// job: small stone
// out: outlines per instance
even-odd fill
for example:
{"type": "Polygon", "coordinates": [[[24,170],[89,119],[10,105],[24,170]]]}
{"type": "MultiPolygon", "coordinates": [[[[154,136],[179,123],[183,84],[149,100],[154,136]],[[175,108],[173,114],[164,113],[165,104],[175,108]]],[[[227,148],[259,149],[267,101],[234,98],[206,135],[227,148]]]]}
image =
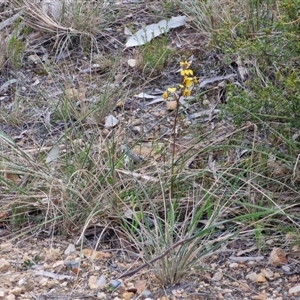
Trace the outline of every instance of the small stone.
{"type": "Polygon", "coordinates": [[[167,104],[167,110],[170,110],[171,111],[176,109],[177,107],[177,101],[168,101],[167,104]]]}
{"type": "Polygon", "coordinates": [[[22,293],[22,289],[19,287],[14,288],[11,292],[10,290],[10,293],[16,296],[18,296],[22,293]]]}
{"type": "Polygon", "coordinates": [[[5,291],[0,290],[0,298],[4,298],[5,294],[5,291]]]}
{"type": "Polygon", "coordinates": [[[2,258],[1,260],[0,258],[0,271],[4,272],[8,271],[9,267],[10,267],[10,263],[6,260],[2,258]]]}
{"type": "Polygon", "coordinates": [[[104,128],[102,132],[105,136],[109,134],[110,132],[111,131],[106,128],[104,128]]]}
{"type": "Polygon", "coordinates": [[[8,242],[4,243],[1,243],[1,247],[0,248],[2,253],[5,252],[9,252],[11,251],[13,247],[12,243],[8,242]]]}
{"type": "Polygon", "coordinates": [[[256,272],[249,272],[251,273],[247,274],[245,278],[251,280],[249,281],[253,281],[254,282],[257,276],[256,272]]]}
{"type": "Polygon", "coordinates": [[[290,295],[293,294],[298,294],[300,291],[300,285],[297,285],[289,289],[289,293],[290,295]]]}
{"type": "Polygon", "coordinates": [[[104,292],[101,292],[97,293],[97,299],[107,299],[106,294],[104,292]]]}
{"type": "Polygon", "coordinates": [[[151,295],[151,291],[147,290],[144,290],[141,294],[142,297],[145,298],[147,298],[145,300],[150,297],[151,295]]]}
{"type": "Polygon", "coordinates": [[[124,292],[126,293],[122,293],[124,294],[122,295],[124,300],[128,300],[133,299],[131,298],[135,295],[134,294],[133,292],[124,292]]]}
{"type": "Polygon", "coordinates": [[[282,266],[283,271],[288,272],[286,273],[290,272],[290,267],[287,265],[283,265],[285,266],[282,266]]]}
{"type": "Polygon", "coordinates": [[[265,277],[264,273],[261,273],[257,274],[257,275],[254,281],[254,282],[259,283],[263,283],[267,281],[266,277],[265,277]]]}
{"type": "Polygon", "coordinates": [[[44,277],[40,280],[39,285],[42,286],[47,286],[48,282],[48,278],[44,277]]]}
{"type": "Polygon", "coordinates": [[[238,268],[239,264],[237,263],[232,263],[228,266],[231,268],[238,268]]]}
{"type": "Polygon", "coordinates": [[[267,279],[270,279],[274,277],[274,273],[269,269],[263,269],[261,270],[263,274],[264,274],[267,279]]]}
{"type": "Polygon", "coordinates": [[[7,297],[6,295],[6,300],[15,300],[15,295],[11,294],[10,293],[7,297]]]}
{"type": "Polygon", "coordinates": [[[223,275],[222,271],[217,271],[219,272],[216,272],[212,278],[212,280],[216,281],[220,281],[223,277],[223,275]]]}
{"type": "Polygon", "coordinates": [[[205,107],[209,107],[211,104],[209,100],[205,99],[204,101],[203,99],[203,106],[205,107]]]}
{"type": "Polygon", "coordinates": [[[191,125],[191,121],[187,120],[185,120],[183,124],[184,129],[185,128],[187,128],[191,125]]]}
{"type": "Polygon", "coordinates": [[[90,289],[97,289],[97,283],[96,285],[97,281],[97,277],[95,276],[90,276],[89,281],[88,279],[88,284],[90,289]]]}
{"type": "Polygon", "coordinates": [[[69,244],[65,251],[64,252],[65,255],[68,255],[75,251],[76,249],[74,245],[75,244],[69,244]]]}
{"type": "Polygon", "coordinates": [[[234,292],[230,289],[224,289],[223,288],[222,293],[231,293],[234,292]]]}
{"type": "Polygon", "coordinates": [[[137,63],[136,59],[128,59],[128,61],[127,62],[130,67],[134,68],[135,67],[137,63]]]}
{"type": "Polygon", "coordinates": [[[110,281],[110,285],[114,288],[115,288],[119,287],[122,283],[122,282],[118,280],[114,280],[114,279],[110,281]]]}

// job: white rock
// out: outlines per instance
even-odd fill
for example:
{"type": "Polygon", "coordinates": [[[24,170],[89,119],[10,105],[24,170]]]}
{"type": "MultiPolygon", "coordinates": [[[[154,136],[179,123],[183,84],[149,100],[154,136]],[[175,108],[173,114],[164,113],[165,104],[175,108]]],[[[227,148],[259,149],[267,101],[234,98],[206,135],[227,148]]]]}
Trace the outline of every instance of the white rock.
{"type": "Polygon", "coordinates": [[[104,292],[100,292],[98,293],[97,294],[97,298],[100,299],[107,299],[106,294],[104,292]]]}
{"type": "Polygon", "coordinates": [[[295,286],[289,289],[289,294],[295,294],[300,292],[300,285],[296,285],[298,286],[295,286]]]}

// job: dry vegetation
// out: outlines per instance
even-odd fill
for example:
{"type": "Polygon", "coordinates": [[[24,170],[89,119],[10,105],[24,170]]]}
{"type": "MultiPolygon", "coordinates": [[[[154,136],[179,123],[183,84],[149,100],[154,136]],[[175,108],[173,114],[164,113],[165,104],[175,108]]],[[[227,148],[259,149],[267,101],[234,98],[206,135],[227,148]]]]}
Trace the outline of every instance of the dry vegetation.
{"type": "MultiPolygon", "coordinates": [[[[300,239],[286,239],[286,235],[296,237],[299,231],[299,113],[300,109],[298,52],[299,22],[296,4],[292,1],[199,1],[194,0],[117,3],[106,1],[60,1],[54,8],[37,5],[39,1],[9,0],[1,2],[0,83],[0,219],[1,233],[6,240],[15,241],[31,237],[59,239],[74,238],[79,245],[95,238],[97,246],[140,258],[140,266],[151,270],[162,287],[179,282],[204,266],[203,261],[235,241],[254,241],[259,251],[269,251],[271,247],[284,245],[290,250],[300,239]],[[191,96],[174,109],[167,110],[165,102],[135,96],[143,92],[159,97],[169,87],[179,82],[178,64],[184,60],[192,61],[191,67],[199,82],[191,96]],[[125,49],[126,37],[124,27],[134,32],[142,27],[178,15],[186,15],[190,18],[186,26],[175,29],[142,46],[125,49]],[[135,67],[128,64],[129,58],[135,61],[135,67]],[[119,123],[108,125],[108,119],[119,123]],[[266,243],[272,236],[272,246],[266,243]]],[[[125,269],[119,275],[125,277],[141,271],[137,269],[127,273],[125,269]]]]}

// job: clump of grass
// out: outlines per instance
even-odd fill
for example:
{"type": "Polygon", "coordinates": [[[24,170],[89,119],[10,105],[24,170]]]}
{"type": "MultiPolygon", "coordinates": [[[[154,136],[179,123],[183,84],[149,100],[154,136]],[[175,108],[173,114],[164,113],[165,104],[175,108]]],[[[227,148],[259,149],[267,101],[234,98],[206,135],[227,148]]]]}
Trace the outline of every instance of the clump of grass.
{"type": "Polygon", "coordinates": [[[165,67],[173,52],[168,46],[168,40],[167,36],[163,36],[157,39],[153,39],[149,42],[142,46],[140,51],[141,59],[141,63],[140,68],[142,68],[146,74],[160,74],[165,67]]]}
{"type": "Polygon", "coordinates": [[[21,68],[23,62],[23,58],[25,47],[25,41],[22,40],[21,33],[22,29],[24,32],[20,23],[20,19],[18,19],[15,23],[13,31],[7,39],[7,48],[5,52],[3,52],[7,54],[9,61],[11,65],[14,70],[17,70],[21,68]]]}

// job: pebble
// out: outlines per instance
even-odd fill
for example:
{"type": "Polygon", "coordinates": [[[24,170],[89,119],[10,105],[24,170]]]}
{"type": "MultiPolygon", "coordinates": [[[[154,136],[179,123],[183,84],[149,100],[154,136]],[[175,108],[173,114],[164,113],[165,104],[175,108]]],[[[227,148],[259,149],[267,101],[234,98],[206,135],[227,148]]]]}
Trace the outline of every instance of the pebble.
{"type": "Polygon", "coordinates": [[[228,266],[231,268],[238,268],[239,264],[237,263],[232,263],[228,266]]]}
{"type": "Polygon", "coordinates": [[[290,267],[287,265],[283,265],[282,267],[283,271],[288,272],[290,272],[290,267]]]}
{"type": "Polygon", "coordinates": [[[300,291],[300,285],[297,285],[289,289],[289,294],[298,294],[300,291]]]}
{"type": "Polygon", "coordinates": [[[104,299],[102,300],[107,299],[106,294],[104,292],[100,292],[98,293],[97,294],[97,299],[104,299]]]}
{"type": "Polygon", "coordinates": [[[141,294],[142,297],[145,298],[147,298],[145,300],[150,297],[151,295],[151,291],[147,290],[144,290],[141,294]]]}
{"type": "Polygon", "coordinates": [[[2,258],[0,260],[0,271],[5,272],[6,270],[7,272],[10,266],[10,263],[6,260],[2,258]]]}

